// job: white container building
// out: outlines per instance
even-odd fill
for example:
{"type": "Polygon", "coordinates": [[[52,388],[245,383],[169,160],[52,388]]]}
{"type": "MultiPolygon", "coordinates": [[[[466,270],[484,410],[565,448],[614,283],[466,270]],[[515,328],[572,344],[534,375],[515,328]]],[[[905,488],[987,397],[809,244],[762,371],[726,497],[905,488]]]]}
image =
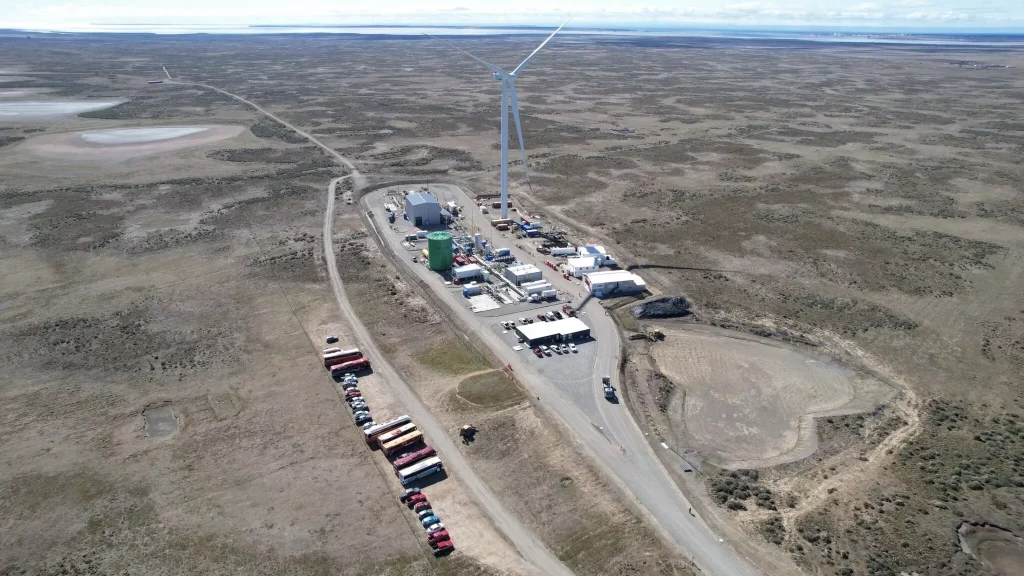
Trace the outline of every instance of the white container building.
{"type": "Polygon", "coordinates": [[[483,268],[477,264],[468,264],[460,267],[456,267],[452,269],[453,277],[461,281],[474,278],[483,277],[483,268]]]}
{"type": "Polygon", "coordinates": [[[505,273],[505,277],[516,286],[535,281],[542,280],[543,276],[541,271],[535,266],[528,264],[507,267],[505,273]]]}
{"type": "Polygon", "coordinates": [[[594,257],[597,267],[613,264],[614,260],[609,257],[604,247],[594,244],[586,244],[588,245],[577,248],[577,255],[580,257],[594,257]]]}
{"type": "Polygon", "coordinates": [[[577,254],[577,248],[570,246],[565,247],[551,248],[551,256],[568,256],[577,254]]]}
{"type": "Polygon", "coordinates": [[[520,285],[520,287],[527,295],[540,294],[545,291],[553,288],[551,284],[548,282],[542,280],[540,281],[531,282],[520,285]]]}
{"type": "Polygon", "coordinates": [[[588,273],[583,276],[584,282],[590,292],[597,298],[639,293],[646,290],[646,284],[641,277],[631,272],[619,270],[613,271],[601,271],[588,273]]]}
{"type": "Polygon", "coordinates": [[[581,278],[585,274],[597,271],[599,267],[595,258],[591,257],[567,258],[568,273],[577,278],[581,278]]]}

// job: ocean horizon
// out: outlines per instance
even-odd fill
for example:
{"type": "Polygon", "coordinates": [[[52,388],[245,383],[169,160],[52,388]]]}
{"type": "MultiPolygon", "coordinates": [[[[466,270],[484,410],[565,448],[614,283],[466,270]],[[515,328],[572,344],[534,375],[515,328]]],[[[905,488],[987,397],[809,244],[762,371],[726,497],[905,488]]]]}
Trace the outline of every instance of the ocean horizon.
{"type": "MultiPolygon", "coordinates": [[[[649,26],[624,25],[584,26],[563,29],[563,35],[705,38],[826,42],[922,45],[1007,46],[1024,46],[1024,31],[962,30],[933,30],[897,31],[880,29],[822,28],[769,28],[649,26]]],[[[501,35],[548,34],[553,28],[532,25],[514,26],[480,25],[438,25],[388,24],[371,25],[267,24],[240,25],[194,24],[157,24],[153,23],[113,24],[96,23],[82,26],[43,28],[10,28],[3,35],[40,34],[71,35],[96,34],[211,35],[330,34],[368,36],[418,36],[425,33],[449,36],[497,36],[501,35]]]]}

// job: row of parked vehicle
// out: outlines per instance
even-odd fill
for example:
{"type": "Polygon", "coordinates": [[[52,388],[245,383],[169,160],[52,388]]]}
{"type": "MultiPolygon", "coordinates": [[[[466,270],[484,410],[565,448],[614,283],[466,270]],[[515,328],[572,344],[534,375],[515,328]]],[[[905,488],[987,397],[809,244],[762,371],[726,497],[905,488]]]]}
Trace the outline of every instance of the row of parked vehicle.
{"type": "Polygon", "coordinates": [[[438,557],[449,554],[454,550],[454,545],[447,530],[437,514],[433,511],[426,495],[422,493],[420,488],[414,487],[405,489],[398,498],[409,507],[416,514],[419,521],[426,531],[428,543],[431,547],[433,554],[438,557]]]}
{"type": "MultiPolygon", "coordinates": [[[[404,485],[443,470],[443,464],[432,446],[424,444],[424,438],[407,414],[379,424],[372,419],[369,408],[360,390],[358,377],[353,373],[345,373],[339,376],[345,400],[351,409],[355,423],[362,427],[368,445],[377,445],[385,455],[390,459],[400,482],[404,485]]],[[[454,551],[454,545],[440,518],[431,508],[428,500],[418,487],[404,489],[400,499],[414,510],[427,533],[427,540],[435,556],[447,555],[454,551]]],[[[324,350],[325,359],[338,354],[338,348],[329,348],[324,350]]],[[[331,337],[327,344],[335,343],[337,338],[331,337]]]]}
{"type": "Polygon", "coordinates": [[[565,354],[578,353],[578,349],[575,344],[571,343],[567,344],[552,344],[550,347],[546,345],[542,345],[533,349],[533,353],[539,358],[550,356],[554,353],[560,355],[565,354]]]}

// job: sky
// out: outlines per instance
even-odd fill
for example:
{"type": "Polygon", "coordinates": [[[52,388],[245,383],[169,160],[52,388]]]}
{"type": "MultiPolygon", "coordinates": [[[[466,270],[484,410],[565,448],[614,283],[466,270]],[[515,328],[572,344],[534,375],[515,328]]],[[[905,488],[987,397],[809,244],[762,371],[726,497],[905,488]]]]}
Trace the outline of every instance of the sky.
{"type": "Polygon", "coordinates": [[[708,0],[591,0],[583,1],[519,0],[514,13],[509,11],[510,3],[497,3],[492,0],[381,0],[360,3],[352,0],[174,0],[162,2],[131,0],[0,0],[0,28],[82,30],[94,25],[143,24],[198,26],[316,24],[349,25],[388,24],[451,25],[555,25],[575,11],[573,26],[672,27],[705,27],[728,26],[751,27],[807,27],[881,29],[901,31],[948,29],[954,30],[991,29],[1024,31],[1024,0],[890,0],[886,1],[830,0],[726,1],[708,0]]]}

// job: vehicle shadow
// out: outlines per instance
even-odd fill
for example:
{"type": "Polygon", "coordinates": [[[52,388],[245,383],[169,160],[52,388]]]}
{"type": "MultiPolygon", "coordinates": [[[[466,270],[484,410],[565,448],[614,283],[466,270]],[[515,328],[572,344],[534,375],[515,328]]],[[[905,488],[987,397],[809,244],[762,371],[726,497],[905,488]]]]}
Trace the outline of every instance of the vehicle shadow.
{"type": "Polygon", "coordinates": [[[441,471],[421,479],[416,480],[406,485],[405,488],[418,487],[416,488],[424,489],[439,483],[449,478],[446,470],[442,469],[441,471]]]}
{"type": "MultiPolygon", "coordinates": [[[[374,373],[372,367],[361,369],[350,373],[354,374],[358,378],[368,376],[374,373]]],[[[332,379],[336,382],[341,382],[343,379],[345,373],[338,373],[336,374],[332,374],[332,379]]]]}

